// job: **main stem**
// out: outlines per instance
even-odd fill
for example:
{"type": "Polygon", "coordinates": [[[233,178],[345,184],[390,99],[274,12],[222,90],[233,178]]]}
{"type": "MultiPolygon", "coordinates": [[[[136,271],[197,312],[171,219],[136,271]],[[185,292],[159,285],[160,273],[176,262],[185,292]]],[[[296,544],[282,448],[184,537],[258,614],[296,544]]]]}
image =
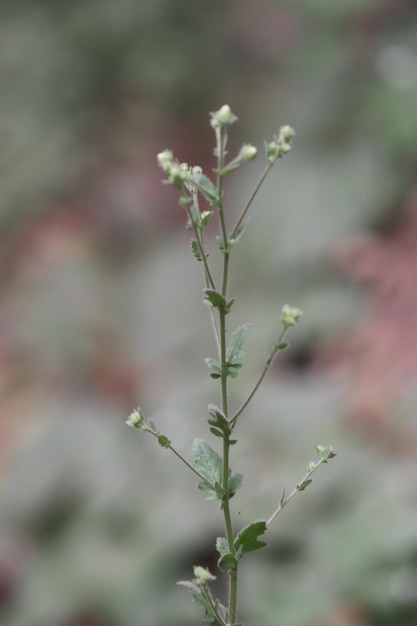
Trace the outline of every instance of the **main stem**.
{"type": "MultiPolygon", "coordinates": [[[[223,269],[221,293],[223,297],[227,299],[229,260],[230,255],[227,232],[223,208],[223,180],[220,173],[223,169],[225,144],[224,137],[224,130],[221,128],[216,131],[217,147],[218,169],[217,189],[219,204],[219,218],[224,246],[223,269]]],[[[225,436],[223,440],[223,446],[222,485],[224,493],[222,504],[226,535],[230,552],[235,554],[233,529],[232,525],[229,494],[229,464],[230,438],[225,436]]],[[[222,412],[228,418],[227,362],[226,331],[226,312],[223,307],[219,312],[220,340],[221,388],[222,412]]],[[[228,622],[233,625],[236,621],[237,599],[237,563],[235,568],[229,571],[229,583],[228,622]]]]}

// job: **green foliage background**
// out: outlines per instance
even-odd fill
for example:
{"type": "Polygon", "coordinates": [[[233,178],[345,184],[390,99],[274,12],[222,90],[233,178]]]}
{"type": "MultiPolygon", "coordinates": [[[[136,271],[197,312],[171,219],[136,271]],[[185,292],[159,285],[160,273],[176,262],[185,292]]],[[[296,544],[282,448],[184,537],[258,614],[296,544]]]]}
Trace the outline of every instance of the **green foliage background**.
{"type": "MultiPolygon", "coordinates": [[[[213,353],[198,266],[193,261],[175,194],[161,185],[155,154],[168,146],[181,158],[210,170],[212,143],[207,114],[227,102],[240,118],[232,141],[260,144],[286,122],[298,131],[291,156],[275,169],[259,197],[248,233],[235,252],[233,290],[238,300],[232,324],[250,323],[245,367],[234,385],[232,401],[238,406],[276,333],[281,305],[288,301],[306,312],[292,337],[292,354],[270,376],[240,428],[232,469],[244,473],[244,485],[233,503],[241,524],[270,515],[283,493],[301,479],[316,442],[332,443],[341,455],[285,511],[267,537],[270,549],[248,559],[243,568],[242,619],[249,624],[300,626],[412,626],[417,620],[416,373],[391,393],[391,401],[369,430],[366,411],[354,411],[356,388],[347,375],[318,365],[323,344],[336,339],[341,346],[373,315],[374,300],[331,263],[332,254],[354,235],[389,233],[404,213],[415,185],[417,150],[417,9],[412,1],[312,0],[205,1],[177,0],[2,0],[0,7],[0,129],[2,140],[0,179],[0,332],[2,480],[0,487],[0,615],[3,626],[190,626],[198,621],[198,611],[175,582],[190,575],[192,564],[215,566],[214,540],[220,531],[217,504],[207,503],[175,459],[123,425],[128,413],[139,404],[185,455],[195,436],[206,437],[206,406],[216,392],[203,360],[213,353]]],[[[227,197],[235,215],[256,181],[262,165],[257,162],[232,178],[227,197]]],[[[416,314],[404,320],[404,334],[413,342],[416,314]]],[[[384,363],[387,371],[402,358],[400,349],[384,363]]],[[[376,383],[371,365],[361,373],[376,383]]]]}

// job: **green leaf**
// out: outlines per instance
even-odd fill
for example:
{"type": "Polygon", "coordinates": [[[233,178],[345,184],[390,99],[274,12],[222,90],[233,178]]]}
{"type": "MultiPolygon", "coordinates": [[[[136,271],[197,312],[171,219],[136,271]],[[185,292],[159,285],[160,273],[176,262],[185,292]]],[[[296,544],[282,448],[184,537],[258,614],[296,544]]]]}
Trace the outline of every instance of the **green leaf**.
{"type": "Polygon", "coordinates": [[[229,242],[233,245],[237,243],[238,243],[245,233],[247,228],[247,224],[241,224],[237,230],[234,236],[229,242]]]}
{"type": "Polygon", "coordinates": [[[159,433],[158,429],[157,429],[155,424],[151,418],[149,418],[148,421],[148,423],[150,427],[151,428],[153,433],[159,435],[159,433]]]}
{"type": "Polygon", "coordinates": [[[217,189],[210,179],[202,173],[195,173],[193,176],[193,180],[196,186],[200,192],[210,205],[219,206],[219,203],[217,193],[217,189]]]}
{"type": "Polygon", "coordinates": [[[238,473],[230,476],[228,481],[229,497],[232,498],[241,486],[243,482],[243,478],[242,474],[238,473]]]}
{"type": "Polygon", "coordinates": [[[219,361],[213,358],[209,357],[205,359],[205,362],[211,372],[210,375],[213,379],[217,379],[221,377],[221,367],[219,361]]]}
{"type": "Polygon", "coordinates": [[[224,537],[218,537],[216,541],[216,548],[220,555],[220,557],[218,561],[218,565],[221,569],[226,570],[234,569],[237,563],[237,559],[230,551],[229,545],[227,539],[224,537]]]}
{"type": "Polygon", "coordinates": [[[262,521],[253,522],[242,529],[236,537],[234,544],[236,550],[241,549],[242,554],[245,553],[260,549],[268,545],[266,542],[258,541],[258,537],[264,534],[267,528],[266,522],[262,520],[262,521]]]}
{"type": "Polygon", "coordinates": [[[227,540],[226,537],[217,537],[216,542],[216,548],[220,555],[221,556],[225,555],[225,554],[229,553],[229,545],[227,540]]]}
{"type": "Polygon", "coordinates": [[[205,227],[212,217],[213,215],[213,211],[204,211],[200,216],[200,230],[201,230],[205,227]]]}
{"type": "Polygon", "coordinates": [[[213,427],[210,427],[209,429],[212,434],[217,437],[224,439],[224,433],[221,431],[213,427]]]}
{"type": "Polygon", "coordinates": [[[218,600],[214,600],[207,586],[201,587],[191,581],[180,580],[176,583],[180,586],[182,586],[190,591],[193,597],[194,602],[202,608],[204,612],[204,617],[208,622],[210,624],[214,626],[221,626],[221,625],[213,609],[213,605],[221,615],[226,615],[226,609],[218,600]]]}
{"type": "Polygon", "coordinates": [[[236,365],[239,359],[243,358],[245,354],[242,350],[243,344],[245,340],[249,325],[248,323],[237,328],[232,334],[230,342],[228,348],[227,347],[226,360],[228,365],[236,365]]]}
{"type": "Polygon", "coordinates": [[[200,228],[201,219],[200,218],[200,213],[197,207],[193,204],[189,209],[189,216],[190,214],[189,220],[186,225],[187,230],[191,230],[200,228]]]}
{"type": "Polygon", "coordinates": [[[209,411],[210,417],[208,420],[209,425],[211,426],[210,431],[216,436],[224,437],[229,435],[231,431],[230,426],[226,418],[221,410],[217,406],[210,404],[208,409],[209,411]]]}
{"type": "Polygon", "coordinates": [[[193,467],[205,478],[212,484],[221,483],[222,467],[222,460],[218,453],[214,451],[208,443],[201,439],[196,438],[193,443],[192,447],[193,467]]]}
{"type": "Polygon", "coordinates": [[[235,298],[232,298],[232,299],[226,302],[225,308],[225,312],[227,315],[230,311],[235,301],[235,298]]]}
{"type": "Polygon", "coordinates": [[[218,245],[218,250],[219,248],[220,253],[224,254],[225,253],[227,249],[224,238],[221,236],[216,236],[216,241],[218,245]]]}
{"type": "Polygon", "coordinates": [[[194,256],[198,261],[202,261],[203,257],[201,251],[199,243],[198,244],[197,240],[193,239],[192,241],[191,239],[191,248],[194,256]]]}
{"type": "Polygon", "coordinates": [[[224,490],[220,483],[216,482],[214,487],[212,487],[208,484],[204,482],[198,483],[198,487],[203,493],[207,494],[207,500],[212,501],[217,500],[221,500],[224,496],[224,490]]]}
{"type": "Polygon", "coordinates": [[[219,558],[218,563],[218,567],[224,571],[231,570],[235,569],[237,564],[237,560],[235,556],[231,553],[230,552],[228,553],[223,555],[219,558]]]}
{"type": "Polygon", "coordinates": [[[241,163],[236,159],[232,161],[223,168],[220,172],[217,170],[215,171],[219,172],[222,177],[226,176],[234,171],[238,168],[240,167],[241,163]]]}
{"type": "Polygon", "coordinates": [[[204,289],[205,297],[204,302],[210,306],[212,306],[215,308],[224,309],[226,304],[226,300],[222,294],[213,289],[206,288],[208,289],[204,289]]]}
{"type": "Polygon", "coordinates": [[[297,490],[299,491],[303,491],[312,483],[312,479],[307,479],[297,485],[297,490]]]}
{"type": "Polygon", "coordinates": [[[337,454],[333,447],[331,446],[326,446],[316,445],[315,448],[317,454],[321,462],[325,463],[329,460],[335,457],[337,454]]]}
{"type": "Polygon", "coordinates": [[[161,447],[165,448],[169,448],[171,444],[171,442],[167,437],[163,435],[159,435],[158,438],[158,442],[161,447]]]}
{"type": "Polygon", "coordinates": [[[237,377],[239,372],[238,371],[242,366],[242,364],[238,363],[230,365],[227,366],[227,375],[231,377],[231,378],[235,378],[237,377]]]}
{"type": "Polygon", "coordinates": [[[287,342],[280,342],[275,345],[276,350],[280,350],[282,351],[285,350],[289,347],[290,344],[287,342]]]}

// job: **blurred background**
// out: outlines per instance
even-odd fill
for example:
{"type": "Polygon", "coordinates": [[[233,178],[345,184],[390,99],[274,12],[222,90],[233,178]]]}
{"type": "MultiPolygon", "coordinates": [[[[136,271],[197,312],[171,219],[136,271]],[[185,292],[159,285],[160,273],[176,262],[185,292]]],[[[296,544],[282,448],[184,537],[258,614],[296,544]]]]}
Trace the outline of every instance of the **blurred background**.
{"type": "MultiPolygon", "coordinates": [[[[192,626],[201,622],[200,611],[175,581],[192,576],[193,563],[216,569],[215,537],[222,533],[218,505],[205,501],[190,473],[149,437],[124,426],[130,411],[139,405],[187,457],[194,436],[206,436],[207,402],[218,402],[217,384],[208,377],[203,357],[215,355],[199,267],[190,253],[184,213],[172,188],[162,185],[155,153],[170,147],[179,159],[211,169],[213,140],[207,114],[227,102],[240,119],[233,128],[231,153],[245,141],[261,147],[285,123],[297,131],[292,153],[276,165],[253,208],[250,230],[233,255],[231,292],[237,299],[230,326],[250,322],[247,364],[231,387],[232,404],[238,407],[262,367],[264,356],[277,334],[280,308],[286,301],[305,310],[301,323],[291,334],[291,349],[281,358],[241,421],[231,467],[244,474],[244,485],[232,504],[240,525],[271,515],[281,496],[301,479],[318,443],[334,445],[340,455],[317,473],[311,486],[287,507],[267,534],[270,547],[242,561],[241,620],[250,626],[409,626],[417,624],[417,5],[411,0],[201,0],[2,0],[0,7],[0,258],[0,619],[2,626],[192,626]]],[[[231,224],[263,169],[262,157],[229,179],[226,198],[231,224]]]]}

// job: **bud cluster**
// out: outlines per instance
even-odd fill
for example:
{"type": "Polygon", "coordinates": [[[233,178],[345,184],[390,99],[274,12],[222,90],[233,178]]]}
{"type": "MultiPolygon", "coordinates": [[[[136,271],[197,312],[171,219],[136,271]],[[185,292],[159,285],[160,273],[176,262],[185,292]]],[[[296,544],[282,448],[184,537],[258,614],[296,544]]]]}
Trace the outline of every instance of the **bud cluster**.
{"type": "Polygon", "coordinates": [[[167,149],[157,155],[158,164],[167,176],[167,183],[172,184],[175,188],[180,189],[184,183],[188,182],[190,178],[190,166],[186,163],[179,163],[173,156],[172,151],[167,149]]]}
{"type": "Polygon", "coordinates": [[[294,129],[290,125],[286,125],[281,127],[278,135],[274,137],[273,141],[266,145],[266,151],[268,160],[270,164],[273,164],[278,158],[282,158],[286,153],[290,151],[291,147],[291,141],[295,133],[294,129]]]}

